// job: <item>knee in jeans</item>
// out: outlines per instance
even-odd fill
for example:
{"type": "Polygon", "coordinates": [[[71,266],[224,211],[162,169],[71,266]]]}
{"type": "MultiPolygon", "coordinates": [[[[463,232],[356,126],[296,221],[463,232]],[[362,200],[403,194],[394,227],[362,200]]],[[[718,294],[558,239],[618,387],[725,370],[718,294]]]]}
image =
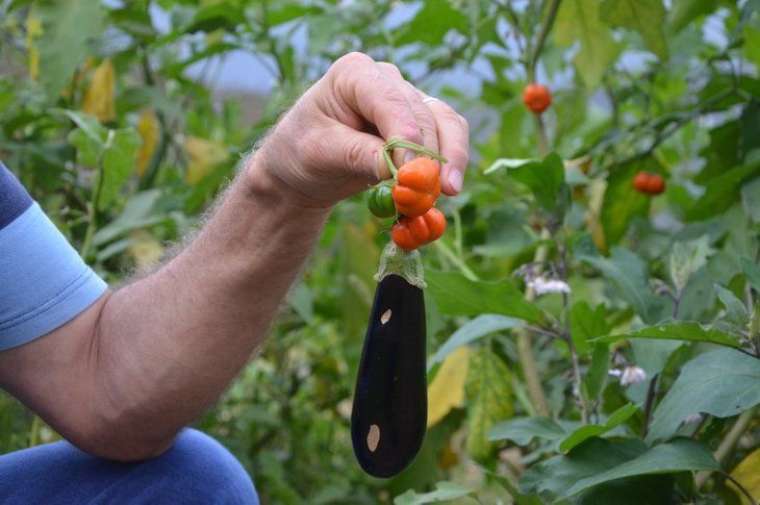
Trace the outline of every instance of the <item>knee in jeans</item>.
{"type": "Polygon", "coordinates": [[[258,500],[250,477],[242,466],[229,451],[212,438],[196,430],[186,429],[179,434],[173,446],[161,457],[172,473],[179,474],[185,492],[192,492],[200,503],[237,504],[258,504],[258,500]]]}

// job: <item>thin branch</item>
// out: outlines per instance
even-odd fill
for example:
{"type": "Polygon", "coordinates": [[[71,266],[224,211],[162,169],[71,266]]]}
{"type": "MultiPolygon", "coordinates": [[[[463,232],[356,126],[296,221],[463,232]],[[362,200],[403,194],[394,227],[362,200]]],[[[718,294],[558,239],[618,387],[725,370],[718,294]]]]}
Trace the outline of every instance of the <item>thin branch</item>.
{"type": "MultiPolygon", "coordinates": [[[[719,445],[714,454],[716,460],[721,463],[732,450],[749,426],[753,418],[754,409],[750,409],[743,412],[737,419],[732,427],[722,440],[719,445]]],[[[709,478],[712,472],[708,471],[704,471],[697,474],[695,478],[695,483],[696,489],[701,488],[709,478]]]]}
{"type": "Polygon", "coordinates": [[[644,411],[644,418],[641,433],[642,438],[646,437],[648,430],[657,390],[658,375],[655,374],[650,381],[646,397],[644,411]]]}
{"type": "Polygon", "coordinates": [[[546,20],[542,27],[530,58],[528,69],[528,80],[532,83],[535,79],[535,74],[537,63],[544,46],[546,39],[551,31],[561,2],[561,0],[552,0],[546,20]]]}
{"type": "Polygon", "coordinates": [[[758,505],[751,493],[737,480],[729,474],[725,472],[720,472],[724,477],[735,485],[739,490],[748,500],[751,505],[758,505]]]}

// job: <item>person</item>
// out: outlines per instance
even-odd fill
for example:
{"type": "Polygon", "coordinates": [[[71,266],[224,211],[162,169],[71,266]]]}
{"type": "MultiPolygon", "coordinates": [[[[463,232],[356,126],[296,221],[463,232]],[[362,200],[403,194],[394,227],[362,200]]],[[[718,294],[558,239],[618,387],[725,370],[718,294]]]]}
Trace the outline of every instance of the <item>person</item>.
{"type": "MultiPolygon", "coordinates": [[[[0,456],[0,502],[5,504],[56,503],[258,503],[251,479],[231,454],[207,435],[185,428],[218,398],[264,338],[279,305],[309,254],[333,205],[390,175],[379,152],[386,139],[403,138],[440,152],[448,161],[441,167],[442,191],[451,196],[459,193],[468,159],[468,127],[465,119],[442,101],[425,95],[405,80],[397,68],[356,52],[341,57],[289,110],[246,161],[193,240],[181,252],[152,274],[112,290],[85,264],[7,168],[0,166],[0,386],[26,404],[66,440],[0,456]]],[[[413,153],[393,153],[405,160],[413,153]]]]}

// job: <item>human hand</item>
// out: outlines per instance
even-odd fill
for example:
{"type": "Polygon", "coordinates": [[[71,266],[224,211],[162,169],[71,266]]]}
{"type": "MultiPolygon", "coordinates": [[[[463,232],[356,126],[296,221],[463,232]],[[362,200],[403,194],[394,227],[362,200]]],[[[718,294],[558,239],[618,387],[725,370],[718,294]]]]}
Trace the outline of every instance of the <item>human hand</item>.
{"type": "MultiPolygon", "coordinates": [[[[308,90],[282,118],[253,157],[248,169],[252,177],[271,177],[304,206],[325,208],[390,176],[387,166],[380,154],[383,144],[391,138],[399,138],[420,144],[441,154],[447,161],[441,169],[442,192],[449,195],[456,195],[461,189],[464,172],[468,162],[468,125],[466,120],[443,101],[429,97],[404,80],[397,67],[388,63],[376,62],[363,53],[350,53],[337,60],[323,77],[308,90]]],[[[414,153],[395,152],[394,156],[399,164],[414,153]]]]}

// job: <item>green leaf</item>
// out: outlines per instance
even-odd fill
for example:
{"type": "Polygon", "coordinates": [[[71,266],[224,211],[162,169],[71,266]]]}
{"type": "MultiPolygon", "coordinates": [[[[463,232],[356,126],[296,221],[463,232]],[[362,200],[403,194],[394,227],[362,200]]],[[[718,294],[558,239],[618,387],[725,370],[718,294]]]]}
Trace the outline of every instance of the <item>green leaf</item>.
{"type": "Polygon", "coordinates": [[[652,323],[658,320],[662,310],[662,304],[650,290],[647,282],[648,276],[646,265],[639,257],[632,252],[622,247],[617,247],[612,249],[612,254],[609,259],[598,256],[581,255],[577,258],[587,263],[599,270],[602,274],[615,288],[617,294],[633,307],[636,313],[647,323],[652,323]]]}
{"type": "Polygon", "coordinates": [[[467,450],[473,458],[480,459],[488,457],[491,450],[488,435],[492,427],[499,421],[509,417],[512,413],[511,388],[511,375],[505,363],[494,353],[486,345],[478,349],[470,358],[466,388],[466,396],[468,401],[467,436],[467,450]]]}
{"type": "Polygon", "coordinates": [[[756,292],[760,293],[760,267],[756,263],[745,257],[741,257],[740,261],[742,269],[749,283],[756,292]]]}
{"type": "Polygon", "coordinates": [[[101,185],[101,192],[99,202],[99,208],[106,208],[114,201],[124,183],[134,171],[137,152],[141,144],[141,139],[137,131],[131,128],[116,130],[111,130],[105,145],[102,161],[103,165],[102,174],[102,181],[95,182],[101,185]]]}
{"type": "Polygon", "coordinates": [[[43,3],[36,7],[43,22],[43,34],[39,43],[40,59],[40,80],[50,98],[56,98],[63,88],[68,85],[77,66],[84,60],[88,53],[88,42],[101,34],[104,16],[102,3],[85,0],[62,0],[57,2],[43,3]]]}
{"type": "Polygon", "coordinates": [[[598,0],[567,0],[561,3],[554,28],[555,38],[559,44],[568,46],[580,41],[580,49],[575,57],[574,61],[581,78],[588,88],[593,88],[598,84],[607,69],[611,67],[620,49],[614,41],[610,30],[600,19],[600,5],[598,0]]]}
{"type": "Polygon", "coordinates": [[[243,11],[239,7],[228,2],[222,3],[215,3],[203,6],[197,10],[189,26],[184,29],[185,33],[206,32],[212,32],[216,30],[221,29],[232,31],[240,22],[240,20],[245,18],[243,11]]]}
{"type": "Polygon", "coordinates": [[[551,153],[542,160],[528,159],[500,159],[496,161],[487,169],[485,173],[492,173],[501,169],[507,169],[507,175],[513,179],[525,185],[531,190],[540,206],[549,211],[561,210],[567,205],[569,195],[564,176],[564,165],[562,159],[555,153],[551,153]]]}
{"type": "Polygon", "coordinates": [[[556,497],[560,496],[579,480],[599,474],[635,458],[646,452],[647,447],[640,439],[630,439],[610,440],[599,438],[591,438],[571,451],[566,455],[559,455],[529,467],[521,481],[521,490],[525,492],[548,493],[556,497]]]}
{"type": "Polygon", "coordinates": [[[673,246],[669,260],[671,280],[679,293],[683,290],[692,275],[706,264],[708,258],[714,251],[709,245],[709,240],[707,236],[703,235],[698,239],[687,242],[676,242],[673,246]]]}
{"type": "Polygon", "coordinates": [[[637,217],[643,217],[647,215],[651,199],[632,189],[632,182],[635,175],[641,168],[641,163],[633,163],[617,166],[610,170],[600,213],[600,219],[604,233],[605,242],[608,247],[618,243],[624,236],[632,220],[637,217]]]}
{"type": "Polygon", "coordinates": [[[441,45],[446,34],[453,29],[463,34],[468,34],[470,30],[469,22],[464,13],[454,7],[449,0],[425,0],[423,6],[411,21],[403,27],[400,35],[395,41],[397,46],[420,42],[433,46],[441,45]]]}
{"type": "Polygon", "coordinates": [[[585,392],[587,398],[593,401],[597,400],[604,386],[608,374],[610,357],[609,345],[603,344],[594,344],[593,349],[591,363],[583,380],[583,385],[585,392]]]}
{"type": "Polygon", "coordinates": [[[704,470],[720,470],[720,466],[715,460],[710,452],[704,445],[689,439],[677,439],[670,443],[655,446],[640,456],[595,475],[582,479],[575,483],[560,496],[570,497],[590,488],[606,482],[633,476],[704,470]]]}
{"type": "Polygon", "coordinates": [[[602,19],[613,26],[633,29],[639,33],[647,47],[650,50],[662,60],[666,60],[668,56],[668,49],[663,28],[666,12],[661,0],[605,0],[601,6],[602,19]]]}
{"type": "MultiPolygon", "coordinates": [[[[758,177],[742,186],[741,194],[743,207],[747,215],[751,218],[754,223],[760,223],[760,177],[758,177]]],[[[760,41],[757,46],[760,47],[760,41]]]]}
{"type": "Polygon", "coordinates": [[[433,297],[440,311],[445,314],[453,315],[476,316],[484,313],[491,314],[499,314],[513,317],[534,323],[540,323],[546,319],[543,312],[533,304],[525,300],[522,292],[509,281],[494,282],[474,281],[468,279],[459,273],[451,272],[427,271],[426,276],[426,281],[428,285],[428,291],[433,297]]]}
{"type": "Polygon", "coordinates": [[[428,360],[428,371],[436,364],[441,362],[452,352],[459,347],[470,343],[490,334],[507,329],[511,329],[525,324],[520,320],[500,315],[488,314],[483,314],[469,321],[463,325],[455,332],[451,336],[428,360]]]}
{"type": "Polygon", "coordinates": [[[719,4],[719,0],[674,0],[670,15],[670,27],[674,32],[678,32],[689,24],[698,17],[708,14],[714,11],[719,4]]]}
{"type": "Polygon", "coordinates": [[[658,406],[654,413],[647,440],[651,442],[668,438],[675,433],[684,419],[694,414],[705,413],[718,417],[728,417],[736,415],[760,403],[760,360],[733,349],[719,349],[701,355],[687,363],[671,388],[658,406]]]}
{"type": "Polygon", "coordinates": [[[749,319],[749,314],[743,302],[736,297],[733,292],[717,284],[714,287],[718,296],[726,311],[726,318],[733,323],[741,326],[746,325],[749,319]]]}
{"type": "Polygon", "coordinates": [[[571,336],[576,350],[580,355],[586,355],[590,353],[592,349],[589,340],[606,334],[610,331],[606,323],[605,318],[606,311],[604,305],[600,304],[595,309],[591,309],[590,305],[585,301],[575,302],[570,311],[571,336]]]}
{"type": "Polygon", "coordinates": [[[635,331],[622,334],[612,335],[605,336],[594,340],[594,342],[603,343],[611,343],[626,339],[634,339],[638,338],[649,339],[655,339],[678,340],[698,342],[707,342],[732,347],[740,347],[740,343],[736,337],[712,327],[695,322],[675,322],[646,327],[635,331]]]}
{"type": "Polygon", "coordinates": [[[464,497],[473,493],[471,489],[452,482],[443,481],[437,483],[435,490],[427,493],[417,494],[413,490],[409,490],[394,499],[394,505],[422,505],[430,503],[437,503],[464,497]]]}
{"type": "Polygon", "coordinates": [[[94,245],[99,246],[103,245],[113,240],[134,229],[145,227],[163,220],[163,216],[154,214],[158,201],[161,196],[161,191],[157,189],[152,189],[135,194],[128,200],[122,212],[117,218],[98,230],[95,234],[93,241],[94,245]]]}
{"type": "Polygon", "coordinates": [[[726,210],[739,200],[742,183],[760,173],[760,160],[749,164],[737,166],[710,180],[705,192],[685,213],[686,220],[693,221],[708,219],[726,210]]]}
{"type": "Polygon", "coordinates": [[[525,446],[529,444],[536,438],[551,440],[559,440],[567,434],[564,428],[550,418],[544,417],[522,417],[501,422],[493,426],[488,435],[489,440],[493,441],[504,440],[510,440],[521,446],[525,446]]]}
{"type": "Polygon", "coordinates": [[[562,439],[559,444],[559,450],[563,453],[567,453],[574,448],[590,438],[604,434],[620,425],[630,418],[639,408],[635,405],[630,403],[621,407],[611,414],[605,423],[600,425],[596,424],[582,426],[572,432],[562,439]]]}

